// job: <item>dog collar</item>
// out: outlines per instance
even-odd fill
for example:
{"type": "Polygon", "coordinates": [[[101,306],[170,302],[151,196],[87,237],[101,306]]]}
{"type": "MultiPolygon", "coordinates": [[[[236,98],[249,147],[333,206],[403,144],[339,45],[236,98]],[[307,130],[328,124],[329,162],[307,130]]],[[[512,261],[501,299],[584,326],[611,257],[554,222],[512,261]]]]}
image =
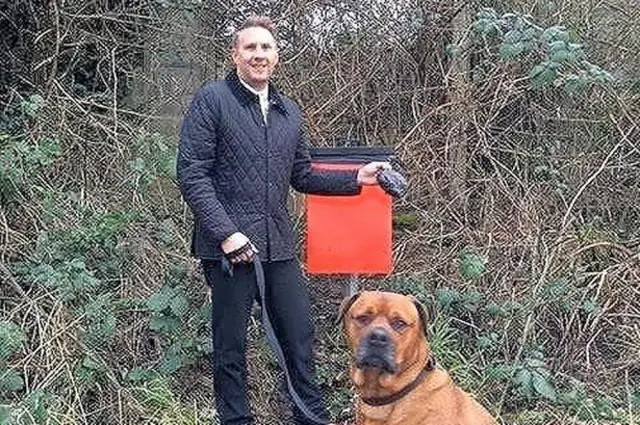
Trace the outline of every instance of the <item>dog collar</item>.
{"type": "Polygon", "coordinates": [[[425,366],[413,381],[396,393],[381,397],[374,397],[362,398],[361,401],[365,404],[376,407],[390,404],[399,400],[408,394],[421,384],[429,373],[436,368],[436,359],[431,355],[425,366]]]}

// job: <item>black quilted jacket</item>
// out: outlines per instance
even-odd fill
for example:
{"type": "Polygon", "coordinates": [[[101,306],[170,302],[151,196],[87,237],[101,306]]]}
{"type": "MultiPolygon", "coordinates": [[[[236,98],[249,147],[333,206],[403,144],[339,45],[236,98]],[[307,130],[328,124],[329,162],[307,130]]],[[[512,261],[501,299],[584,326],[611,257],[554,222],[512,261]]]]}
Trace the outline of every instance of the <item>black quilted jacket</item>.
{"type": "Polygon", "coordinates": [[[221,257],[220,242],[236,231],[244,233],[257,247],[262,260],[274,261],[294,258],[294,236],[286,202],[290,185],[299,192],[325,195],[354,195],[360,192],[355,171],[319,171],[311,167],[300,110],[294,102],[281,94],[271,85],[269,89],[270,108],[266,126],[261,114],[258,98],[241,84],[234,70],[224,80],[208,83],[196,93],[182,122],[177,167],[178,182],[183,196],[194,213],[194,229],[191,254],[204,259],[216,259],[221,257]]]}

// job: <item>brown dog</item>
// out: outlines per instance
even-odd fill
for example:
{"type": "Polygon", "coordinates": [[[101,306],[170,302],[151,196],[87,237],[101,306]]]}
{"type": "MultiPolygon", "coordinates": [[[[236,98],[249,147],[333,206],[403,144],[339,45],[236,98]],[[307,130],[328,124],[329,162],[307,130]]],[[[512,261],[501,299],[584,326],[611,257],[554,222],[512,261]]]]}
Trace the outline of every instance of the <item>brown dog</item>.
{"type": "Polygon", "coordinates": [[[339,320],[344,320],[344,329],[355,358],[351,373],[358,395],[358,403],[356,411],[356,425],[493,425],[497,423],[485,408],[454,384],[447,372],[436,365],[426,339],[426,313],[420,304],[413,298],[399,294],[386,292],[359,292],[344,301],[341,306],[339,320]]]}

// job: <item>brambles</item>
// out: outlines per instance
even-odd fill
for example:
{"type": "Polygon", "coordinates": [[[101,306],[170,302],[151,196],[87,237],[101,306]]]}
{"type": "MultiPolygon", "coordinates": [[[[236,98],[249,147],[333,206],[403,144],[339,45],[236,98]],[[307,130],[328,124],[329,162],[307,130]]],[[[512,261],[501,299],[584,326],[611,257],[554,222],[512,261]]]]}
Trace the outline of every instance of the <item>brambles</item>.
{"type": "Polygon", "coordinates": [[[529,68],[528,77],[532,87],[538,89],[551,86],[562,87],[565,93],[571,95],[582,93],[592,83],[609,84],[615,82],[612,74],[587,60],[584,48],[564,26],[558,25],[544,27],[536,24],[532,16],[518,13],[506,13],[499,15],[493,8],[484,8],[477,14],[477,18],[472,27],[474,37],[489,49],[496,43],[499,58],[505,62],[520,61],[529,68]]]}

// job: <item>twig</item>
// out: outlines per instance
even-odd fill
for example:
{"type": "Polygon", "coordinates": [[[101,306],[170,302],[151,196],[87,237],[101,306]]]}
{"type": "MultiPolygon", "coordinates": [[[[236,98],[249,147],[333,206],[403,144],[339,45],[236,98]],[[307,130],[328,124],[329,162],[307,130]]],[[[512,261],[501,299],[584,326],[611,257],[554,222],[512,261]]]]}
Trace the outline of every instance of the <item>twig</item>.
{"type": "Polygon", "coordinates": [[[566,230],[573,207],[579,198],[586,189],[599,175],[606,167],[611,158],[624,143],[628,141],[627,136],[635,129],[635,125],[626,132],[623,132],[615,118],[610,114],[611,120],[615,123],[617,128],[620,133],[621,137],[620,141],[612,148],[600,165],[597,171],[591,175],[579,189],[572,199],[564,215],[562,222],[562,232],[566,231],[566,230]]]}

